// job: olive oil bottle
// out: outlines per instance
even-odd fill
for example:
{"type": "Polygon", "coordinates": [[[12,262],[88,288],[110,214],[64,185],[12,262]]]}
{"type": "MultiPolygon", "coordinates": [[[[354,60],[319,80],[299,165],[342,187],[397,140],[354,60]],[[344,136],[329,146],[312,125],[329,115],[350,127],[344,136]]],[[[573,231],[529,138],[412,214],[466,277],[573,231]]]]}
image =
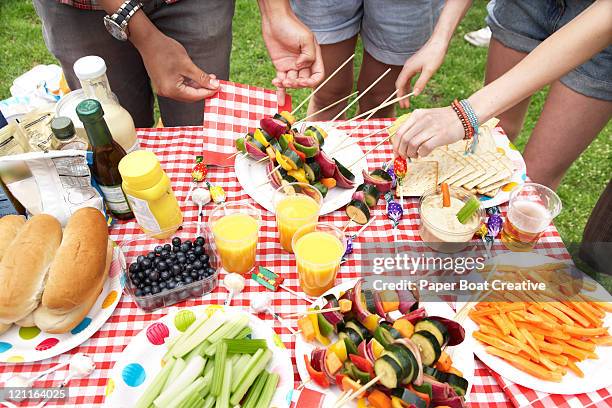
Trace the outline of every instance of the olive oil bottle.
{"type": "Polygon", "coordinates": [[[122,188],[122,178],[117,165],[126,154],[124,150],[112,137],[104,117],[104,112],[99,101],[92,99],[86,99],[77,105],[76,112],[83,124],[93,151],[93,162],[91,166],[92,174],[102,193],[109,210],[115,218],[122,220],[132,219],[134,216],[122,188]]]}

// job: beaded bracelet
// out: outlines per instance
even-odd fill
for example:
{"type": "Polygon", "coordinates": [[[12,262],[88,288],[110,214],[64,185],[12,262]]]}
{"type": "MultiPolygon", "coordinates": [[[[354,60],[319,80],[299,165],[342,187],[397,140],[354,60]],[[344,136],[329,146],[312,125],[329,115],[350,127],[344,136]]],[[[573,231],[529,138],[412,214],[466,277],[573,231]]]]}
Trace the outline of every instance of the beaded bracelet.
{"type": "Polygon", "coordinates": [[[464,113],[466,114],[474,133],[471,141],[470,146],[466,146],[466,149],[470,151],[471,153],[475,153],[476,148],[478,144],[479,139],[479,121],[477,116],[473,108],[467,99],[465,99],[460,101],[460,105],[463,109],[464,113]]]}
{"type": "Polygon", "coordinates": [[[474,134],[474,130],[469,119],[462,106],[457,100],[454,100],[451,106],[457,115],[463,127],[464,131],[464,140],[468,140],[472,138],[474,134]]]}

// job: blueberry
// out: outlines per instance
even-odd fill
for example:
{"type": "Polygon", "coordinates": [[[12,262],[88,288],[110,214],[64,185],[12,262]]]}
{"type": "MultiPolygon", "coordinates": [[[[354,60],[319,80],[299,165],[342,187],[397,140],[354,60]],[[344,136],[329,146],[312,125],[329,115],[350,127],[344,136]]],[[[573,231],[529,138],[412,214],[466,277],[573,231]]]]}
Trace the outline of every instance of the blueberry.
{"type": "Polygon", "coordinates": [[[160,245],[159,245],[154,248],[155,254],[161,254],[162,250],[163,252],[163,247],[160,245]]]}
{"type": "Polygon", "coordinates": [[[198,278],[198,272],[196,271],[192,271],[189,276],[195,280],[198,278]]]}
{"type": "Polygon", "coordinates": [[[151,267],[152,266],[152,262],[151,260],[147,258],[148,259],[144,259],[141,264],[142,268],[143,269],[147,269],[151,267]]]}
{"type": "Polygon", "coordinates": [[[163,249],[167,251],[171,251],[172,247],[172,245],[170,244],[165,244],[164,246],[163,244],[163,249]]]}
{"type": "Polygon", "coordinates": [[[144,296],[145,293],[144,292],[142,289],[137,289],[135,292],[135,296],[140,297],[144,296]]]}
{"type": "Polygon", "coordinates": [[[145,256],[143,255],[139,255],[137,258],[137,262],[140,263],[142,263],[145,258],[145,256]]]}
{"type": "Polygon", "coordinates": [[[195,262],[198,257],[194,254],[189,254],[188,257],[187,257],[190,262],[195,262]]]}
{"type": "Polygon", "coordinates": [[[166,259],[168,259],[170,256],[170,252],[171,254],[170,250],[164,250],[166,249],[162,250],[161,255],[160,253],[161,258],[166,259]]]}
{"type": "Polygon", "coordinates": [[[159,272],[154,270],[148,276],[151,281],[154,282],[158,281],[160,277],[160,273],[159,272]]]}
{"type": "Polygon", "coordinates": [[[203,247],[198,245],[194,247],[194,253],[199,256],[203,255],[204,253],[205,252],[203,247]]]}
{"type": "Polygon", "coordinates": [[[169,258],[171,260],[175,260],[177,259],[177,255],[174,253],[170,253],[169,258]]]}
{"type": "Polygon", "coordinates": [[[160,277],[162,280],[163,281],[167,281],[171,276],[170,272],[166,271],[162,271],[164,272],[161,272],[160,277]]]}
{"type": "Polygon", "coordinates": [[[194,268],[194,266],[189,264],[185,266],[185,272],[187,272],[187,273],[192,271],[194,268]]]}
{"type": "Polygon", "coordinates": [[[137,272],[139,269],[139,264],[137,263],[132,263],[129,267],[129,271],[133,273],[133,272],[137,272]]]}
{"type": "Polygon", "coordinates": [[[184,283],[182,281],[178,281],[175,286],[176,288],[184,286],[184,283]]]}
{"type": "Polygon", "coordinates": [[[177,262],[182,265],[186,264],[187,262],[187,258],[184,256],[180,256],[182,257],[177,257],[177,262]]]}
{"type": "Polygon", "coordinates": [[[145,275],[145,271],[139,271],[136,275],[136,276],[138,279],[139,280],[144,280],[146,276],[145,275]]]}
{"type": "Polygon", "coordinates": [[[207,270],[207,272],[211,275],[213,275],[215,273],[215,269],[210,267],[207,270]]]}
{"type": "Polygon", "coordinates": [[[167,282],[164,281],[160,281],[158,285],[160,289],[164,290],[167,286],[167,282]]]}
{"type": "Polygon", "coordinates": [[[173,246],[172,248],[172,252],[174,253],[178,253],[180,250],[181,249],[177,246],[173,246]]]}
{"type": "Polygon", "coordinates": [[[156,294],[160,292],[160,287],[157,285],[155,285],[151,287],[151,292],[152,294],[156,294]]]}
{"type": "Polygon", "coordinates": [[[186,285],[187,284],[193,283],[194,279],[190,276],[188,276],[183,279],[183,281],[186,285]]]}
{"type": "Polygon", "coordinates": [[[160,271],[166,271],[168,269],[168,265],[165,261],[161,261],[157,266],[157,269],[160,271]]]}
{"type": "Polygon", "coordinates": [[[146,285],[150,285],[152,283],[151,279],[147,277],[148,278],[145,278],[144,282],[146,285]]]}
{"type": "Polygon", "coordinates": [[[156,256],[154,252],[149,252],[151,253],[148,253],[146,257],[147,259],[152,260],[156,258],[156,256]]]}
{"type": "Polygon", "coordinates": [[[181,267],[179,265],[175,264],[173,264],[171,270],[172,268],[172,274],[175,275],[180,274],[181,272],[181,267]]]}
{"type": "Polygon", "coordinates": [[[169,281],[166,286],[166,288],[170,290],[175,288],[176,287],[176,283],[173,281],[169,281]]]}
{"type": "Polygon", "coordinates": [[[181,244],[181,239],[178,237],[174,237],[172,240],[172,245],[176,247],[180,246],[181,244]]]}
{"type": "Polygon", "coordinates": [[[200,261],[204,264],[208,263],[210,258],[209,259],[209,255],[205,254],[204,254],[202,255],[201,255],[199,259],[200,259],[200,261]]]}
{"type": "Polygon", "coordinates": [[[205,243],[205,238],[202,236],[198,236],[195,240],[196,245],[201,246],[203,246],[205,243]]]}
{"type": "Polygon", "coordinates": [[[144,287],[143,290],[146,296],[147,295],[151,293],[151,286],[148,285],[144,287]]]}
{"type": "Polygon", "coordinates": [[[192,245],[188,245],[187,242],[183,242],[180,246],[180,250],[183,252],[186,252],[190,250],[191,246],[192,245]]]}

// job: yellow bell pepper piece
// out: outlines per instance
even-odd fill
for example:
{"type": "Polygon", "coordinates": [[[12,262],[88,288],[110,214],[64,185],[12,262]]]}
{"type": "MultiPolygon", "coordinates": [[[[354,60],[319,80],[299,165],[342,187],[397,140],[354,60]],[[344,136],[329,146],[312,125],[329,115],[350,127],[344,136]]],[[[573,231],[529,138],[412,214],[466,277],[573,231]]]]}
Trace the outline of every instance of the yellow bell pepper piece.
{"type": "Polygon", "coordinates": [[[329,350],[333,352],[338,358],[340,361],[344,363],[348,358],[346,347],[344,340],[339,340],[333,344],[329,347],[329,350]]]}
{"type": "Polygon", "coordinates": [[[383,346],[375,339],[372,339],[372,349],[375,359],[378,359],[382,354],[385,350],[383,346]]]}
{"type": "Polygon", "coordinates": [[[260,129],[256,129],[253,136],[259,142],[265,147],[268,147],[270,144],[263,134],[260,129]]]}
{"type": "Polygon", "coordinates": [[[277,163],[284,169],[284,170],[289,171],[293,170],[293,167],[286,159],[277,149],[275,155],[277,163]]]}
{"type": "Polygon", "coordinates": [[[288,173],[287,174],[295,178],[298,182],[305,183],[309,184],[309,183],[305,175],[305,170],[302,168],[298,168],[300,169],[288,171],[288,173]]]}
{"type": "Polygon", "coordinates": [[[369,406],[365,398],[359,398],[357,402],[357,408],[368,408],[369,406]]]}
{"type": "MultiPolygon", "coordinates": [[[[312,323],[315,335],[315,338],[322,344],[326,346],[330,344],[330,340],[326,337],[321,334],[319,328],[317,314],[309,314],[308,317],[312,323]]],[[[309,310],[313,310],[315,309],[311,309],[309,310]]]]}

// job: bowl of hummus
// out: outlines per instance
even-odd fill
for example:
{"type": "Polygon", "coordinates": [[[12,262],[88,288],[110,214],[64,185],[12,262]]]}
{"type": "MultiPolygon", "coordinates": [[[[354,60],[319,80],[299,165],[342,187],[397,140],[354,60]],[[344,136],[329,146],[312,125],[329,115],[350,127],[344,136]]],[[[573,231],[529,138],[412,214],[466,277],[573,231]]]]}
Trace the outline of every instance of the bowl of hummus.
{"type": "Polygon", "coordinates": [[[437,251],[447,253],[459,252],[467,246],[482,223],[485,211],[481,207],[462,224],[457,217],[457,214],[465,204],[474,194],[462,188],[450,187],[450,206],[444,208],[441,188],[439,186],[435,189],[429,191],[423,195],[420,201],[420,224],[419,231],[422,241],[431,248],[437,251]]]}

